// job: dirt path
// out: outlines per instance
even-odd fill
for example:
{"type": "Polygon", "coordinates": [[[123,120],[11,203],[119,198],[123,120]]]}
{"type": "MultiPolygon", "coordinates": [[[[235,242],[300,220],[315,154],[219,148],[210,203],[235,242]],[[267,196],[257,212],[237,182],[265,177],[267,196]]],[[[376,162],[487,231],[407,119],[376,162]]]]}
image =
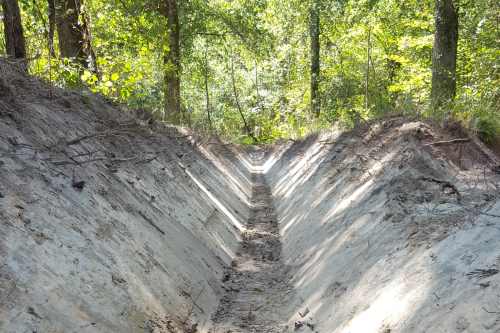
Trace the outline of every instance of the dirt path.
{"type": "Polygon", "coordinates": [[[281,259],[281,245],[277,219],[274,210],[272,196],[263,174],[254,173],[252,177],[253,184],[252,199],[252,210],[247,225],[247,230],[243,235],[243,239],[236,257],[223,280],[227,293],[222,299],[218,309],[213,318],[214,328],[210,331],[214,333],[261,332],[272,333],[289,331],[286,325],[284,312],[286,307],[286,300],[290,298],[294,290],[288,283],[288,276],[286,268],[281,259]]]}

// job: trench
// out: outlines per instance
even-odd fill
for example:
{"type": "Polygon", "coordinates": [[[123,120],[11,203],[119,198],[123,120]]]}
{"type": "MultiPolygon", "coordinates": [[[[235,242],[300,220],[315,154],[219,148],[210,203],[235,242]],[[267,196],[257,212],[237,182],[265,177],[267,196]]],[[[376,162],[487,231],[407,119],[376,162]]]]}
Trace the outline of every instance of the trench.
{"type": "Polygon", "coordinates": [[[282,247],[277,216],[274,207],[272,194],[264,173],[259,170],[258,166],[262,164],[264,159],[264,154],[260,152],[251,155],[255,170],[251,173],[252,189],[250,204],[250,213],[236,256],[225,273],[222,281],[225,292],[215,313],[212,318],[213,326],[210,333],[245,332],[282,332],[288,328],[286,314],[280,312],[286,308],[285,304],[289,298],[293,297],[294,291],[290,283],[290,277],[281,255],[282,247]]]}
{"type": "Polygon", "coordinates": [[[57,95],[52,99],[31,80],[5,72],[7,82],[17,82],[23,103],[5,102],[9,111],[0,123],[0,240],[0,332],[90,332],[95,333],[252,332],[500,332],[500,278],[499,177],[480,150],[469,142],[465,149],[432,144],[450,136],[423,123],[397,119],[380,122],[358,133],[331,132],[265,149],[226,145],[217,141],[199,142],[175,128],[137,124],[122,132],[114,124],[136,124],[131,116],[95,97],[82,99],[77,95],[57,95]],[[454,184],[461,196],[443,185],[454,184]],[[71,112],[60,107],[71,102],[71,112]],[[78,142],[58,147],[57,142],[78,142]]]}

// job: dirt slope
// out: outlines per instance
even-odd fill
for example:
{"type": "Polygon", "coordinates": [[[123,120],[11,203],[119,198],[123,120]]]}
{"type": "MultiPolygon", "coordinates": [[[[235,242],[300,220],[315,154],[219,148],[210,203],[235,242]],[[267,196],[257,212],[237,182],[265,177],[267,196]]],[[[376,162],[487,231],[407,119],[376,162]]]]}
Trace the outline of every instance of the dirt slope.
{"type": "Polygon", "coordinates": [[[248,201],[251,193],[250,182],[244,158],[236,148],[217,144],[197,145],[190,136],[175,129],[147,124],[96,97],[55,90],[51,100],[46,86],[17,72],[3,63],[0,90],[0,332],[142,332],[176,327],[182,331],[197,324],[200,330],[210,317],[223,292],[221,282],[225,269],[231,262],[240,240],[240,231],[249,214],[248,201]]]}
{"type": "Polygon", "coordinates": [[[444,132],[426,124],[397,118],[371,124],[354,132],[335,131],[271,147],[247,149],[197,137],[188,132],[148,121],[141,115],[128,113],[98,97],[49,88],[0,61],[0,332],[336,332],[500,332],[500,213],[498,160],[472,140],[443,142],[466,136],[458,130],[444,132]]]}
{"type": "Polygon", "coordinates": [[[474,142],[442,143],[458,136],[456,132],[446,133],[420,122],[411,122],[397,118],[373,124],[353,133],[334,132],[312,137],[304,141],[282,146],[265,167],[273,195],[283,240],[283,260],[290,268],[295,291],[301,301],[301,306],[290,311],[291,322],[302,319],[298,313],[308,311],[319,332],[500,332],[500,225],[499,176],[493,172],[495,164],[474,142]]]}

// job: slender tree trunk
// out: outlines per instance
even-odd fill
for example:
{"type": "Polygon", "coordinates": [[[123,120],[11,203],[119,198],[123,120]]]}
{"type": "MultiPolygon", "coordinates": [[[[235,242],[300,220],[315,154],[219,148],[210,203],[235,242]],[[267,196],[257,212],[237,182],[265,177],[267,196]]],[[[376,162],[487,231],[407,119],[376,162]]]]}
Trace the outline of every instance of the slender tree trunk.
{"type": "Polygon", "coordinates": [[[90,43],[89,31],[85,15],[81,15],[81,7],[83,4],[83,0],[53,0],[55,7],[55,19],[59,40],[59,48],[61,57],[74,59],[84,67],[87,68],[95,69],[94,60],[92,56],[92,49],[90,43]]]}
{"type": "Polygon", "coordinates": [[[101,75],[97,66],[97,59],[96,55],[92,46],[92,36],[90,28],[90,22],[91,24],[90,18],[87,12],[83,12],[81,18],[82,24],[82,28],[84,35],[85,47],[85,51],[91,70],[96,73],[100,80],[101,75]]]}
{"type": "Polygon", "coordinates": [[[320,15],[319,0],[312,0],[310,11],[310,41],[311,63],[311,78],[310,82],[311,108],[312,113],[317,117],[319,116],[320,112],[320,103],[318,90],[319,88],[320,66],[320,15]]]}
{"type": "Polygon", "coordinates": [[[255,82],[256,96],[258,101],[260,102],[259,82],[258,79],[258,64],[256,59],[255,62],[255,82]]]}
{"type": "Polygon", "coordinates": [[[48,25],[48,40],[49,50],[51,57],[55,57],[54,42],[56,19],[55,0],[48,0],[48,20],[49,18],[48,25]]]}
{"type": "MultiPolygon", "coordinates": [[[[264,110],[264,101],[262,97],[261,96],[259,89],[259,76],[258,63],[256,59],[255,62],[255,89],[257,102],[257,106],[262,113],[264,110]]],[[[273,119],[272,117],[269,119],[273,119]]]]}
{"type": "Polygon", "coordinates": [[[436,0],[435,19],[435,35],[432,62],[432,90],[431,95],[433,107],[438,108],[454,99],[456,91],[456,67],[458,34],[458,14],[454,4],[454,0],[436,0]]]}
{"type": "Polygon", "coordinates": [[[367,53],[366,64],[365,85],[365,111],[368,111],[369,107],[369,90],[370,70],[371,49],[371,27],[368,28],[367,45],[367,53]]]}
{"type": "Polygon", "coordinates": [[[208,82],[209,71],[208,52],[208,48],[206,44],[205,46],[205,54],[204,75],[204,84],[205,88],[206,106],[206,111],[208,119],[209,125],[211,131],[213,130],[213,126],[211,117],[210,106],[210,100],[208,82]]]}
{"type": "Polygon", "coordinates": [[[251,130],[245,117],[239,101],[239,97],[236,85],[235,79],[234,66],[234,61],[232,53],[230,56],[231,74],[231,76],[233,91],[234,96],[237,109],[242,119],[246,133],[256,142],[257,141],[251,130]]]}
{"type": "Polygon", "coordinates": [[[0,0],[2,5],[4,20],[4,32],[6,44],[6,52],[8,56],[17,59],[26,59],[26,52],[25,41],[23,31],[19,6],[17,0],[0,0]]]}
{"type": "Polygon", "coordinates": [[[172,121],[176,123],[180,121],[181,117],[180,83],[180,28],[178,14],[177,0],[163,0],[161,7],[162,14],[167,18],[168,38],[168,49],[164,55],[164,61],[165,71],[164,75],[165,79],[165,119],[172,121]]]}

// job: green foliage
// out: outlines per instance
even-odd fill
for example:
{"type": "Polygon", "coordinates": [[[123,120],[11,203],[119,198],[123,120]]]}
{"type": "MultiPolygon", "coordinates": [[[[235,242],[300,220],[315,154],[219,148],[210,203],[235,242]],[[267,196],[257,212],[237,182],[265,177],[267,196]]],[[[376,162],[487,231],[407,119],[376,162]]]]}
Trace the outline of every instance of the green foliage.
{"type": "MultiPolygon", "coordinates": [[[[189,114],[189,121],[185,124],[202,131],[212,131],[235,141],[249,143],[253,140],[246,134],[234,95],[230,68],[231,58],[234,63],[234,79],[241,108],[255,136],[262,142],[270,142],[279,138],[298,137],[336,122],[352,127],[357,117],[366,120],[394,112],[437,117],[452,115],[477,131],[487,142],[499,134],[498,107],[500,98],[499,59],[498,3],[493,0],[462,1],[460,8],[457,99],[440,112],[430,111],[431,58],[434,27],[434,0],[351,0],[321,1],[321,73],[320,78],[321,114],[318,120],[311,116],[309,86],[309,1],[283,0],[190,0],[178,2],[180,10],[182,65],[181,79],[182,109],[189,114]],[[205,81],[208,87],[209,103],[207,108],[205,81]],[[370,59],[366,58],[370,43],[370,59]],[[368,87],[366,83],[367,69],[369,74],[368,87]],[[210,125],[207,109],[212,117],[210,125]]],[[[164,52],[167,47],[166,19],[159,13],[157,0],[101,0],[87,1],[82,13],[90,20],[90,28],[98,69],[96,73],[80,68],[70,61],[49,56],[47,41],[48,27],[46,1],[21,0],[21,6],[32,73],[63,87],[84,87],[134,108],[142,108],[160,116],[163,111],[164,52]]],[[[1,34],[0,47],[5,43],[1,34]]]]}
{"type": "Polygon", "coordinates": [[[485,142],[489,144],[493,143],[496,138],[500,132],[500,123],[498,120],[498,116],[491,113],[483,116],[479,114],[478,120],[476,125],[478,133],[481,139],[485,142]]]}

